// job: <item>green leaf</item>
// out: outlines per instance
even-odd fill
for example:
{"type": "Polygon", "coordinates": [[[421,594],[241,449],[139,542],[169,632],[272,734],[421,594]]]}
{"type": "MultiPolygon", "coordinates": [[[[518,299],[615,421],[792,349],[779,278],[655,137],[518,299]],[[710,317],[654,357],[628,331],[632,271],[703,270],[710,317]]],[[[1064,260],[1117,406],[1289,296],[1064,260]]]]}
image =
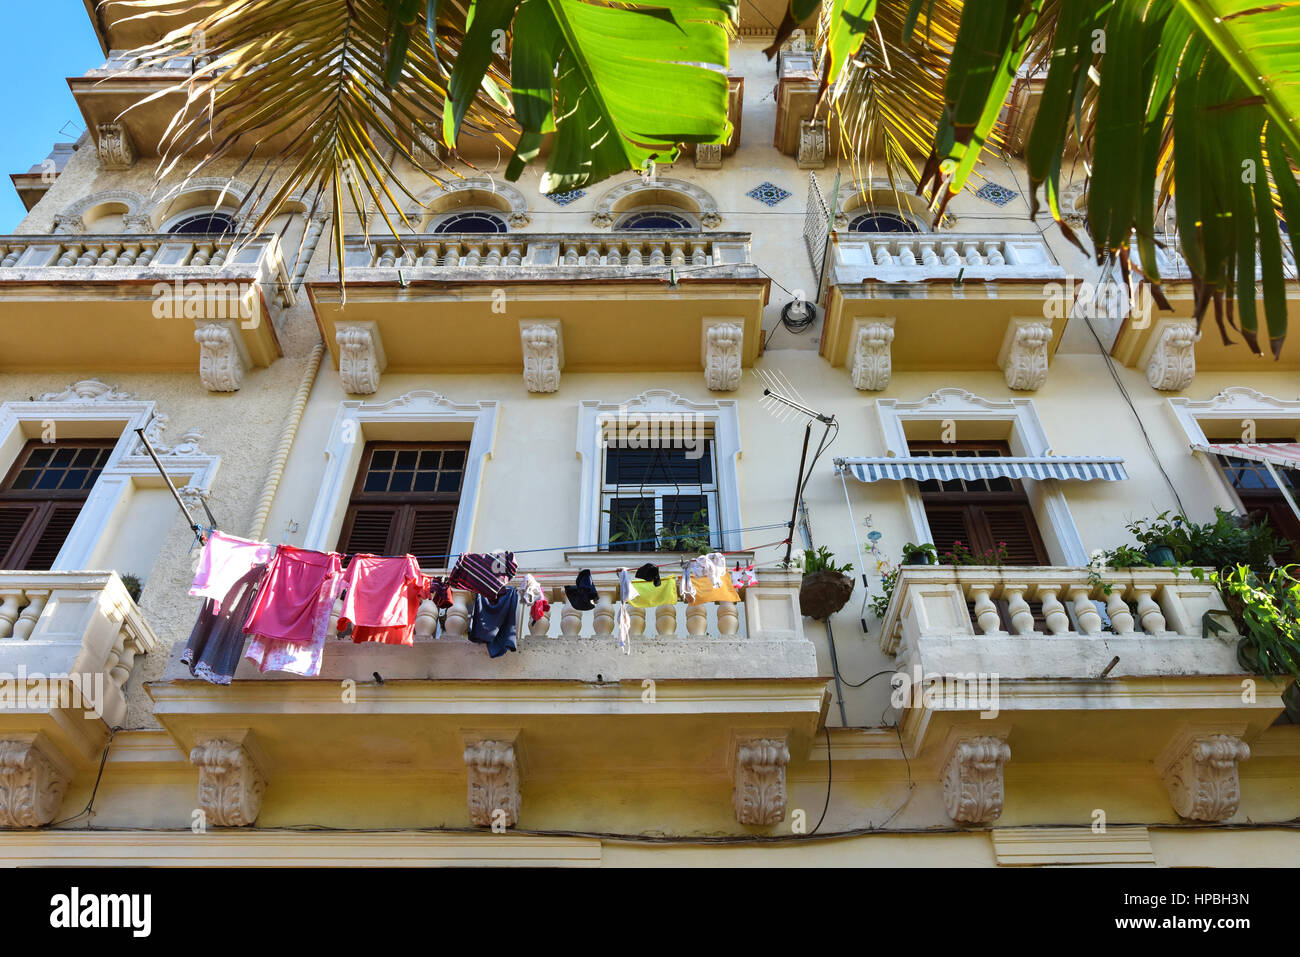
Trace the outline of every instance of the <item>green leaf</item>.
{"type": "Polygon", "coordinates": [[[448,86],[448,97],[451,109],[443,112],[443,129],[444,141],[449,148],[454,148],[461,125],[479,89],[483,88],[488,68],[495,54],[493,48],[499,37],[503,36],[510,26],[518,0],[473,0],[469,12],[467,30],[450,76],[448,86]]]}
{"type": "Polygon", "coordinates": [[[876,10],[876,0],[833,0],[826,35],[824,56],[826,64],[823,76],[823,89],[829,83],[837,83],[846,64],[860,49],[876,10]]]}

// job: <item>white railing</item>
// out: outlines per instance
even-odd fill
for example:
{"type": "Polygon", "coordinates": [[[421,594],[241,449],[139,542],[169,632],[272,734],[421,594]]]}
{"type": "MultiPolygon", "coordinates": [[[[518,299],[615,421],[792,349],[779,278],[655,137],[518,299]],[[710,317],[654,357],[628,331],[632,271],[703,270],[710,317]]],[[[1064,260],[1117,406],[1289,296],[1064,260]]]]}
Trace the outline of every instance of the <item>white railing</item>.
{"type": "Polygon", "coordinates": [[[750,264],[750,233],[696,233],[664,231],[631,231],[618,233],[581,234],[519,233],[484,234],[480,233],[412,235],[400,239],[353,236],[345,237],[345,269],[468,269],[527,268],[562,270],[604,267],[643,268],[722,266],[740,266],[750,264]]]}
{"type": "Polygon", "coordinates": [[[1064,271],[1055,261],[1045,241],[1039,234],[913,233],[841,233],[836,234],[833,249],[834,279],[837,284],[851,284],[869,281],[892,282],[917,282],[959,278],[977,280],[1015,279],[1048,280],[1065,277],[1064,271]]]}
{"type": "MultiPolygon", "coordinates": [[[[1191,280],[1192,273],[1179,245],[1156,245],[1155,250],[1156,264],[1162,281],[1173,280],[1191,280]]],[[[1282,249],[1283,273],[1286,279],[1294,281],[1298,278],[1297,265],[1293,250],[1285,242],[1282,249]]],[[[1130,248],[1134,264],[1140,269],[1142,265],[1138,245],[1134,242],[1130,248]]],[[[1263,274],[1261,258],[1256,256],[1256,279],[1262,279],[1263,274]]],[[[1116,278],[1120,278],[1119,268],[1117,264],[1112,272],[1116,278]]]]}
{"type": "Polygon", "coordinates": [[[15,680],[17,675],[48,678],[73,676],[81,687],[101,685],[105,700],[94,702],[108,725],[120,724],[125,716],[124,690],[138,656],[157,649],[158,639],[115,572],[88,571],[84,572],[0,572],[0,681],[15,680]]]}

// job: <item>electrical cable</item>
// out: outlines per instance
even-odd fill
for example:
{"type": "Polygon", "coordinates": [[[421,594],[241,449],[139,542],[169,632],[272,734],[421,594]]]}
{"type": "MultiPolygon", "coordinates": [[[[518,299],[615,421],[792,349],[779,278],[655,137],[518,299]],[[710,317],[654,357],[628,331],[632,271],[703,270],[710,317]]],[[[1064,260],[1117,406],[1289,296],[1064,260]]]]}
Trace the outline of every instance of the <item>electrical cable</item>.
{"type": "Polygon", "coordinates": [[[123,728],[116,726],[111,728],[109,738],[105,743],[94,785],[90,796],[84,809],[79,813],[45,826],[53,827],[79,818],[91,813],[93,805],[103,774],[108,754],[115,736],[123,728]]]}
{"type": "Polygon", "coordinates": [[[827,757],[827,774],[826,793],[823,810],[817,824],[810,833],[815,836],[823,823],[828,810],[832,789],[832,781],[833,777],[831,747],[829,731],[829,726],[823,724],[823,729],[826,741],[827,757]]]}

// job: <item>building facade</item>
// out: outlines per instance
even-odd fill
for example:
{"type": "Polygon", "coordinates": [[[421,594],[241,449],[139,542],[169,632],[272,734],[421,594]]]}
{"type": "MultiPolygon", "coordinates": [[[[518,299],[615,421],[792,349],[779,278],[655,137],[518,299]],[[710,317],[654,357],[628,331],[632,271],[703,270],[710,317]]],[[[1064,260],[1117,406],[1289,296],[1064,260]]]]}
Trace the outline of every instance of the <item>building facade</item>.
{"type": "MultiPolygon", "coordinates": [[[[1272,363],[1197,333],[1174,235],[1160,253],[1174,312],[1115,309],[1115,282],[1029,210],[1024,165],[991,157],[936,228],[920,200],[856,173],[816,106],[817,71],[798,42],[769,62],[762,23],[743,22],[731,59],[731,144],[687,149],[676,163],[562,195],[541,195],[536,168],[511,185],[493,148],[470,143],[441,187],[409,167],[411,234],[363,236],[354,216],[336,250],[314,197],[298,197],[264,237],[236,243],[247,186],[232,167],[179,186],[154,181],[168,98],[122,116],[125,103],[174,83],[190,63],[143,71],[130,57],[136,26],[93,15],[108,62],[70,81],[89,132],[43,178],[15,177],[31,212],[0,244],[0,567],[0,667],[15,694],[0,710],[0,858],[4,863],[407,863],[1016,865],[1031,864],[1280,865],[1300,852],[1300,732],[1283,711],[1284,682],[1250,675],[1238,660],[1235,635],[1203,634],[1203,619],[1223,598],[1184,568],[1088,569],[1094,551],[1132,542],[1125,524],[1175,509],[1204,522],[1218,509],[1266,516],[1285,537],[1298,538],[1285,493],[1267,471],[1193,447],[1300,441],[1300,349],[1272,363]],[[413,647],[361,644],[332,632],[316,678],[241,666],[229,686],[197,679],[179,658],[201,607],[188,593],[200,548],[136,430],[142,430],[200,526],[329,553],[415,554],[432,573],[461,553],[508,549],[543,584],[551,609],[501,658],[465,638],[473,596],[421,606],[413,647]],[[673,564],[703,550],[756,570],[741,602],[632,609],[623,648],[615,568],[673,564]],[[812,463],[791,544],[824,546],[853,567],[854,594],[825,623],[803,615],[800,571],[782,565],[808,422],[812,463]],[[998,564],[906,566],[880,615],[870,607],[908,542],[1004,552],[998,564]],[[568,604],[564,589],[583,568],[597,571],[594,609],[568,604]],[[72,679],[97,690],[93,715],[66,694],[72,679]],[[830,419],[812,421],[768,390],[830,419]]],[[[1066,214],[1085,231],[1083,179],[1066,189],[1066,214]]]]}

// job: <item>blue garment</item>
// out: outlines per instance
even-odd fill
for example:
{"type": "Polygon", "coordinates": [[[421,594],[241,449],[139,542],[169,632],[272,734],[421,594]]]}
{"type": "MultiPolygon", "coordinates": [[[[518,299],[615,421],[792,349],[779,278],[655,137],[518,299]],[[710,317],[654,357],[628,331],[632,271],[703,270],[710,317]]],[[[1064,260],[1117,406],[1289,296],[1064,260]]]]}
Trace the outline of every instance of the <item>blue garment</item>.
{"type": "Polygon", "coordinates": [[[488,600],[482,594],[476,595],[468,637],[471,641],[486,644],[491,658],[499,657],[509,651],[517,651],[517,625],[519,598],[518,590],[512,586],[506,588],[493,600],[488,600]]]}

